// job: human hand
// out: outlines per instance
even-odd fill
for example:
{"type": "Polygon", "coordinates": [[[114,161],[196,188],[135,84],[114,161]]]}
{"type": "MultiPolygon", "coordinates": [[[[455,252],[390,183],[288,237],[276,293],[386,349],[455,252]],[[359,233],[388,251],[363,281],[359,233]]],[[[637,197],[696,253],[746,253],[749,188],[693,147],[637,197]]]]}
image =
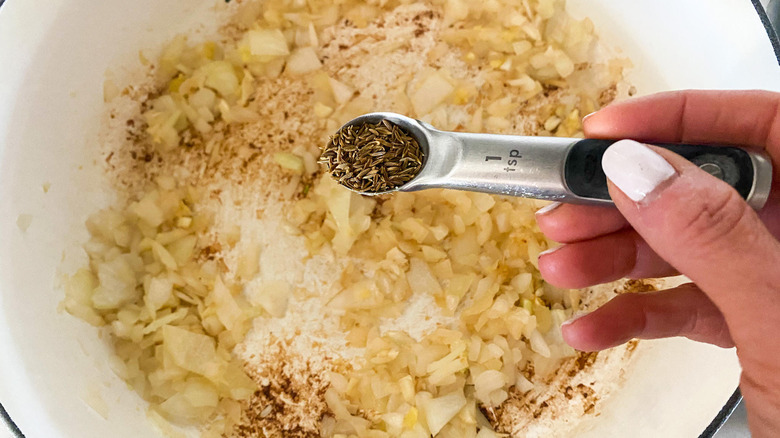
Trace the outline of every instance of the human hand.
{"type": "Polygon", "coordinates": [[[780,251],[780,115],[780,94],[758,91],[687,91],[657,94],[610,105],[583,121],[587,137],[663,142],[724,144],[765,148],[773,158],[775,168],[773,189],[767,204],[759,214],[750,209],[734,189],[674,153],[629,141],[616,143],[607,150],[602,161],[616,209],[570,205],[542,209],[536,219],[546,236],[565,245],[539,256],[539,269],[546,280],[559,287],[578,288],[611,281],[624,277],[645,278],[684,274],[694,282],[661,292],[620,295],[592,313],[568,322],[563,328],[564,339],[574,348],[589,351],[606,349],[634,338],[648,339],[680,336],[725,347],[736,346],[743,371],[740,384],[754,437],[780,436],[780,251]]]}

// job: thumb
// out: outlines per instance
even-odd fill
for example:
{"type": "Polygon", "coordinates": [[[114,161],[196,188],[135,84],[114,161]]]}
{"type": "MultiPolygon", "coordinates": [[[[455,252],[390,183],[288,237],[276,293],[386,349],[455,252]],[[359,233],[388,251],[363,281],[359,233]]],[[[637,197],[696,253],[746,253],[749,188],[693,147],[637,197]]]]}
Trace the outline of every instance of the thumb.
{"type": "MultiPolygon", "coordinates": [[[[618,209],[655,252],[698,285],[722,312],[738,346],[740,338],[749,341],[766,337],[766,327],[780,327],[780,246],[755,213],[732,187],[701,170],[696,165],[669,151],[623,139],[609,147],[603,156],[602,166],[610,182],[610,193],[618,209]]],[[[774,351],[780,353],[780,337],[772,337],[775,344],[774,351]]]]}

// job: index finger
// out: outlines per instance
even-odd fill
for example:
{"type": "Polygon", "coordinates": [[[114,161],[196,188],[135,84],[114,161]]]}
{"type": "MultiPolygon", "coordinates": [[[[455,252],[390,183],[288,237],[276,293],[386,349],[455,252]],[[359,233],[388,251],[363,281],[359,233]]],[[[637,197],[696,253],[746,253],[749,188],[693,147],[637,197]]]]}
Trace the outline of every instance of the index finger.
{"type": "Polygon", "coordinates": [[[766,91],[720,91],[686,90],[687,91],[666,92],[615,103],[587,117],[582,123],[586,136],[594,138],[630,138],[649,142],[712,143],[766,148],[773,155],[780,156],[780,94],[766,91]]]}

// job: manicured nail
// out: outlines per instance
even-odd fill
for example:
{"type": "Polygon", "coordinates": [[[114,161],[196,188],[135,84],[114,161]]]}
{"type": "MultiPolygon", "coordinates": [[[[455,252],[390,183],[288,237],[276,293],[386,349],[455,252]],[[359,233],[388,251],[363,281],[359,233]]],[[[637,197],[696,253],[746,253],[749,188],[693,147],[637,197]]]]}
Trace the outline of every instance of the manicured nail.
{"type": "Polygon", "coordinates": [[[576,311],[572,316],[572,317],[562,323],[561,326],[562,327],[569,325],[576,321],[576,320],[589,314],[591,312],[580,311],[576,311]]]}
{"type": "Polygon", "coordinates": [[[556,247],[550,248],[548,249],[539,253],[539,257],[550,254],[557,251],[566,245],[561,245],[556,247]]]}
{"type": "Polygon", "coordinates": [[[590,117],[596,113],[597,112],[592,112],[586,115],[582,118],[582,123],[586,123],[584,122],[590,117]]]}
{"type": "Polygon", "coordinates": [[[638,202],[644,199],[657,187],[675,174],[675,170],[665,159],[645,145],[632,140],[621,140],[608,147],[602,158],[602,167],[607,177],[627,196],[634,201],[638,202]]]}
{"type": "Polygon", "coordinates": [[[558,202],[553,202],[549,204],[536,211],[535,215],[540,216],[546,214],[552,211],[562,205],[562,203],[558,202]]]}

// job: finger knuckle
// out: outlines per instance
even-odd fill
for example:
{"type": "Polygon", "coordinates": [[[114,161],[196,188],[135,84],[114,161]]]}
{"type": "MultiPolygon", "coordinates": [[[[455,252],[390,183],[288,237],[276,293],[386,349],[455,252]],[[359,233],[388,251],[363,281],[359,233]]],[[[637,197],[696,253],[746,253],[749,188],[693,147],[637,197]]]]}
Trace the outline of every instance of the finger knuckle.
{"type": "Polygon", "coordinates": [[[748,206],[734,190],[708,190],[693,198],[692,204],[688,208],[688,214],[682,215],[681,229],[687,243],[695,247],[708,248],[723,242],[731,241],[727,238],[742,229],[739,225],[745,219],[748,206]]]}
{"type": "MultiPolygon", "coordinates": [[[[611,268],[608,272],[612,273],[616,279],[629,275],[636,266],[638,262],[638,238],[632,232],[624,232],[611,236],[614,244],[613,252],[608,254],[603,254],[611,268]]],[[[604,258],[599,257],[599,262],[603,263],[604,258]]]]}

